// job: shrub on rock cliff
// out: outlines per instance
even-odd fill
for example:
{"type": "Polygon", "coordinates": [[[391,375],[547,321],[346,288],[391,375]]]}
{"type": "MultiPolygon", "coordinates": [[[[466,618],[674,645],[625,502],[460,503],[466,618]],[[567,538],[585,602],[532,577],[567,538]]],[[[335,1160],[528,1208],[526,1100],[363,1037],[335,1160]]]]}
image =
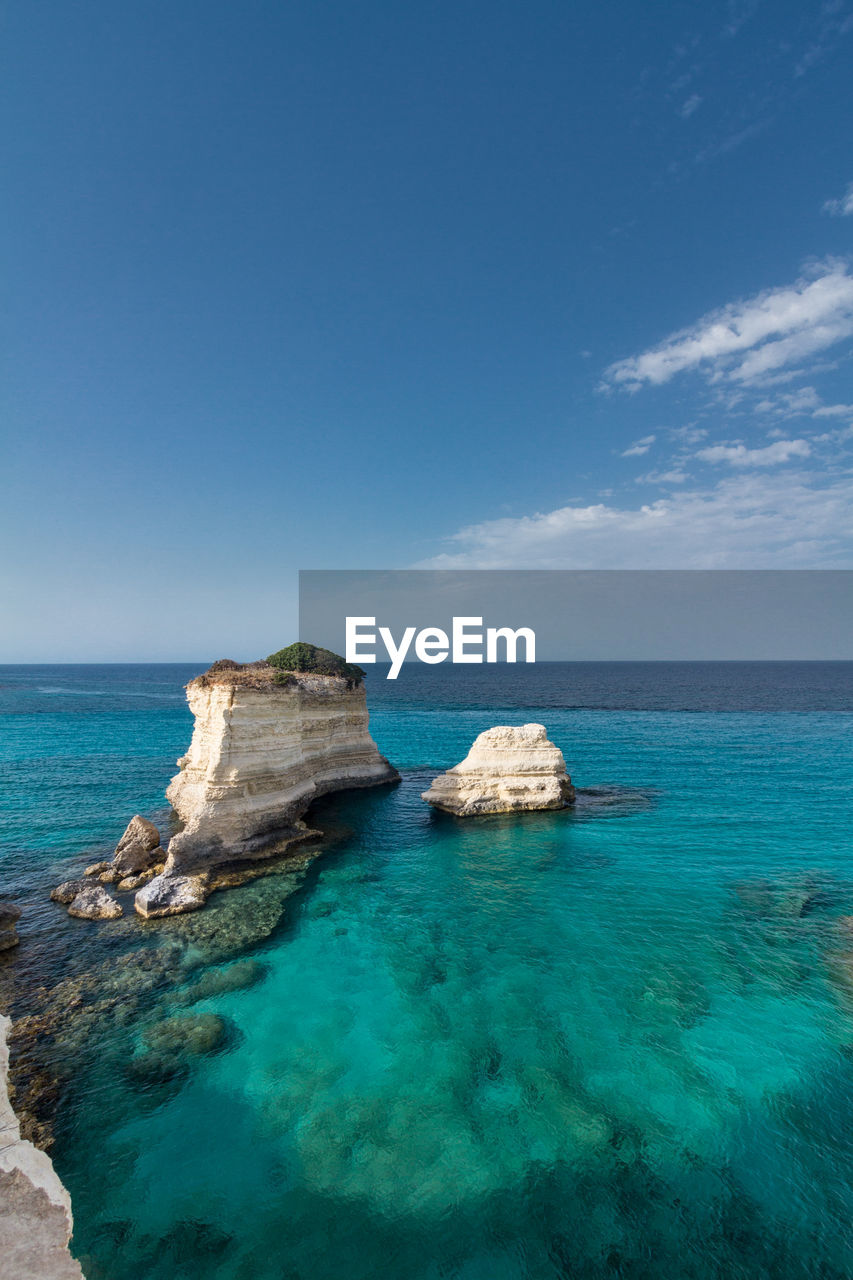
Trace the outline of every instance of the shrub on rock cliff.
{"type": "MultiPolygon", "coordinates": [[[[343,658],[329,650],[305,642],[297,642],[272,654],[267,658],[267,662],[281,673],[296,672],[341,677],[347,680],[350,686],[361,683],[365,673],[360,667],[346,662],[343,658]]],[[[287,677],[282,675],[281,682],[285,682],[287,677]]],[[[275,680],[280,680],[277,674],[275,680]]]]}

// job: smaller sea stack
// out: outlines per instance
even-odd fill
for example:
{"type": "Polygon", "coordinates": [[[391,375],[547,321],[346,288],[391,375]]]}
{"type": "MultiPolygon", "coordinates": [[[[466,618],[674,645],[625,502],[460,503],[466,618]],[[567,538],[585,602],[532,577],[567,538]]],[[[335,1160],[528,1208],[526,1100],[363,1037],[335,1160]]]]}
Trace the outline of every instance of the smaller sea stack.
{"type": "Polygon", "coordinates": [[[475,740],[467,757],[459,764],[435,779],[422,798],[435,807],[461,817],[534,810],[548,810],[565,808],[574,802],[575,794],[561,751],[548,739],[546,728],[538,723],[518,727],[498,726],[481,733],[475,740]]]}

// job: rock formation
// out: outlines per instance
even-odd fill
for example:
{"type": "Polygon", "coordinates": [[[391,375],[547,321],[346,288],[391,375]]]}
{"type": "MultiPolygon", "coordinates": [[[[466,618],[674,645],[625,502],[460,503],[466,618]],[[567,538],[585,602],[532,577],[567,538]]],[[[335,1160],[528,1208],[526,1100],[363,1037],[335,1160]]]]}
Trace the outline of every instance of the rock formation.
{"type": "Polygon", "coordinates": [[[8,1095],[8,1051],[6,1040],[11,1021],[0,1014],[0,1274],[20,1280],[30,1277],[40,1280],[83,1280],[83,1272],[67,1248],[73,1230],[70,1197],[58,1177],[48,1156],[20,1136],[19,1124],[8,1095]]]}
{"type": "Polygon", "coordinates": [[[96,883],[86,885],[76,893],[68,905],[68,915],[83,919],[115,919],[123,916],[123,910],[120,904],[113,898],[101,884],[96,883]]]}
{"type": "Polygon", "coordinates": [[[17,945],[20,941],[15,926],[21,915],[21,909],[14,904],[6,901],[0,901],[0,952],[7,950],[17,945]]]}
{"type": "Polygon", "coordinates": [[[165,855],[160,846],[160,836],[157,828],[154,824],[137,814],[131,820],[115,849],[112,866],[118,880],[138,875],[149,870],[156,864],[164,861],[165,855]]]}
{"type": "Polygon", "coordinates": [[[538,724],[528,724],[520,727],[498,726],[481,733],[474,742],[465,760],[434,780],[422,798],[436,807],[459,816],[469,816],[527,810],[560,809],[574,803],[575,795],[561,751],[549,741],[545,727],[538,724]]]}
{"type": "Polygon", "coordinates": [[[168,874],[162,873],[137,891],[134,901],[136,912],[145,918],[153,918],[185,913],[203,907],[211,887],[209,876],[204,873],[192,875],[168,874]]]}
{"type": "Polygon", "coordinates": [[[280,853],[287,844],[314,835],[300,820],[313,799],[334,790],[372,786],[397,780],[398,774],[379,752],[369,732],[365,691],[359,682],[343,676],[295,673],[285,675],[266,662],[243,667],[220,663],[188,685],[187,696],[195,721],[190,750],[178,763],[180,771],[167,789],[167,796],[184,826],[170,841],[165,870],[141,888],[134,899],[137,911],[145,917],[173,914],[200,906],[215,883],[207,874],[218,865],[280,853]]]}

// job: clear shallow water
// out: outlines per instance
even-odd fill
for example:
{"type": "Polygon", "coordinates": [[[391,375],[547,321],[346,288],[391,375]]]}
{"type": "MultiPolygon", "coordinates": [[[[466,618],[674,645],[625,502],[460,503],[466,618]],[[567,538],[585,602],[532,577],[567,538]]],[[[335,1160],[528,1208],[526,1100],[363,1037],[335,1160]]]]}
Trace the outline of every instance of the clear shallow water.
{"type": "Polygon", "coordinates": [[[94,1277],[354,1278],[677,1277],[849,1277],[853,1210],[853,946],[838,918],[853,912],[851,716],[827,708],[845,705],[851,668],[814,664],[797,686],[789,670],[694,670],[649,670],[538,668],[535,682],[453,672],[431,683],[368,681],[374,737],[404,773],[401,787],[326,798],[311,817],[330,837],[298,890],[277,876],[216,897],[204,912],[167,927],[76,923],[42,898],[70,857],[112,842],[133,809],[156,813],[190,726],[180,688],[192,668],[55,670],[39,695],[27,674],[0,673],[2,753],[14,765],[5,788],[2,845],[5,885],[32,907],[17,972],[53,978],[142,949],[170,957],[152,989],[55,1046],[71,1062],[57,1112],[54,1159],[75,1200],[75,1250],[94,1277]],[[577,811],[462,822],[431,812],[418,798],[433,774],[462,757],[476,732],[500,720],[546,722],[582,792],[577,811]],[[200,999],[188,1011],[226,1018],[229,1034],[219,1053],[186,1059],[170,1079],[141,1079],[127,1069],[156,1019],[187,1012],[185,984],[225,970],[239,954],[260,962],[253,986],[200,999]],[[269,935],[223,949],[217,919],[271,918],[269,935]],[[629,706],[722,705],[726,710],[591,710],[616,703],[630,676],[629,706]]]}

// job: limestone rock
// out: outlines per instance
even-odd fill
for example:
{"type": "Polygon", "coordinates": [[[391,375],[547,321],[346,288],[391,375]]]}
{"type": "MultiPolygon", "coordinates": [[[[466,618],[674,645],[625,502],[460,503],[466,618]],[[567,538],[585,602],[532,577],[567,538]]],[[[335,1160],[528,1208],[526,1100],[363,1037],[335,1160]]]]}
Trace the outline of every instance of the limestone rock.
{"type": "Polygon", "coordinates": [[[164,873],[151,880],[136,893],[134,904],[136,912],[144,918],[153,918],[180,914],[198,909],[204,905],[209,891],[208,881],[206,875],[176,875],[164,873]]]}
{"type": "Polygon", "coordinates": [[[281,852],[283,838],[305,839],[297,824],[313,799],[327,792],[397,781],[398,774],[378,750],[369,732],[364,688],[337,676],[294,674],[283,684],[276,684],[262,663],[247,682],[242,671],[214,670],[188,684],[187,696],[195,721],[191,745],[166,793],[185,828],[170,840],[167,875],[183,874],[227,862],[281,852]]]}
{"type": "Polygon", "coordinates": [[[465,760],[434,780],[422,798],[435,807],[460,816],[468,816],[528,810],[562,809],[575,801],[575,790],[567,773],[562,753],[549,741],[545,727],[537,723],[518,727],[500,726],[487,730],[478,736],[465,760]]]}
{"type": "Polygon", "coordinates": [[[160,835],[155,825],[137,814],[131,820],[116,847],[111,867],[118,879],[137,874],[147,869],[160,859],[160,835]]]}
{"type": "Polygon", "coordinates": [[[123,910],[119,903],[99,884],[89,884],[77,893],[68,906],[68,914],[74,917],[84,919],[115,919],[123,916],[123,910]]]}
{"type": "Polygon", "coordinates": [[[10,949],[18,944],[20,940],[17,934],[15,926],[21,915],[21,909],[14,904],[6,901],[0,901],[0,952],[10,949]]]}

